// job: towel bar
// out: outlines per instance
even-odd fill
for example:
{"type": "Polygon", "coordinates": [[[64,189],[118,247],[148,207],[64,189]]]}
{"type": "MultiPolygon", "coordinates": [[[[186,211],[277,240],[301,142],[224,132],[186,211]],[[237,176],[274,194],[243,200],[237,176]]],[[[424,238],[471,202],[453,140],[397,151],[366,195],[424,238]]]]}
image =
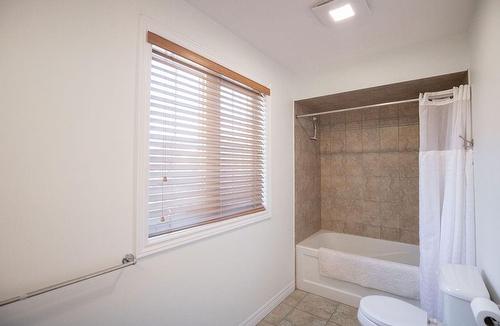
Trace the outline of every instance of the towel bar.
{"type": "Polygon", "coordinates": [[[135,256],[132,254],[127,254],[122,260],[122,264],[118,265],[89,274],[56,284],[26,293],[22,295],[10,298],[6,300],[0,301],[0,307],[16,302],[20,301],[52,291],[70,285],[99,276],[133,265],[135,265],[137,261],[135,256]]]}

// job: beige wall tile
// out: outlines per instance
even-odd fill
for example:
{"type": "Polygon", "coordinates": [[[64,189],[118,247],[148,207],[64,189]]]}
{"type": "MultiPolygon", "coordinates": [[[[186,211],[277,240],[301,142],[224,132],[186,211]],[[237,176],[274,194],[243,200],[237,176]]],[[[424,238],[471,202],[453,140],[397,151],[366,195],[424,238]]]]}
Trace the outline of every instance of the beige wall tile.
{"type": "Polygon", "coordinates": [[[336,154],[338,155],[332,155],[331,160],[332,177],[333,176],[342,176],[347,175],[347,162],[345,158],[345,155],[341,154],[336,154]]]}
{"type": "Polygon", "coordinates": [[[379,108],[379,115],[381,120],[394,119],[398,119],[399,114],[397,105],[389,105],[387,106],[386,106],[379,108]]]}
{"type": "MultiPolygon", "coordinates": [[[[321,126],[326,125],[330,125],[331,123],[331,119],[332,115],[320,115],[322,116],[318,116],[319,125],[321,126]]],[[[297,109],[295,109],[295,114],[298,114],[297,109]]]]}
{"type": "Polygon", "coordinates": [[[344,131],[332,131],[331,138],[331,143],[330,150],[334,153],[338,153],[343,152],[345,151],[346,143],[346,132],[344,131]]]}
{"type": "Polygon", "coordinates": [[[418,161],[418,152],[401,152],[400,151],[399,156],[400,177],[418,177],[419,162],[418,161]]]}
{"type": "Polygon", "coordinates": [[[380,109],[375,107],[373,108],[368,108],[360,110],[362,115],[362,119],[363,121],[374,120],[379,120],[380,116],[380,109]]]}
{"type": "Polygon", "coordinates": [[[360,121],[356,121],[348,122],[346,124],[346,131],[351,130],[361,130],[362,128],[362,124],[361,119],[360,121]]]}
{"type": "Polygon", "coordinates": [[[378,190],[379,192],[378,197],[379,201],[386,202],[400,202],[401,200],[400,183],[399,178],[389,177],[378,177],[378,190]]]}
{"type": "MultiPolygon", "coordinates": [[[[328,126],[322,126],[319,130],[319,144],[320,152],[321,154],[326,153],[330,153],[331,151],[332,137],[332,132],[331,127],[327,125],[328,126]]],[[[313,133],[310,134],[313,135],[313,133]]]]}
{"type": "Polygon", "coordinates": [[[362,200],[354,199],[353,200],[349,200],[347,203],[347,209],[345,212],[344,217],[344,221],[361,221],[363,209],[363,205],[362,207],[363,202],[362,200]]]}
{"type": "Polygon", "coordinates": [[[335,218],[338,220],[345,221],[349,218],[350,214],[349,209],[349,200],[338,196],[333,196],[334,198],[333,202],[334,204],[333,209],[335,213],[335,218]]]}
{"type": "Polygon", "coordinates": [[[392,127],[386,127],[380,128],[380,151],[383,152],[394,152],[399,150],[398,143],[398,137],[399,129],[396,124],[396,126],[392,127]]]}
{"type": "Polygon", "coordinates": [[[399,139],[399,151],[403,152],[404,151],[419,151],[419,125],[409,125],[407,126],[400,126],[398,135],[399,139]]]}
{"type": "Polygon", "coordinates": [[[352,111],[345,112],[346,114],[346,123],[360,121],[362,120],[362,114],[361,110],[356,110],[352,111]]]}
{"type": "Polygon", "coordinates": [[[380,203],[376,201],[371,201],[365,200],[361,203],[363,203],[363,209],[361,222],[364,224],[376,225],[380,225],[381,223],[380,207],[380,203]]]}
{"type": "Polygon", "coordinates": [[[399,153],[395,152],[387,152],[385,153],[380,153],[379,158],[379,160],[380,176],[391,177],[399,177],[399,153]]]}
{"type": "Polygon", "coordinates": [[[346,176],[360,176],[364,175],[363,171],[363,167],[362,154],[346,154],[343,156],[344,160],[344,171],[346,176]]]}
{"type": "Polygon", "coordinates": [[[348,196],[346,192],[345,191],[347,183],[346,182],[346,176],[337,176],[331,180],[333,181],[332,188],[333,193],[334,191],[334,196],[338,198],[348,198],[348,196]]]}
{"type": "Polygon", "coordinates": [[[378,128],[372,128],[368,129],[362,129],[362,148],[364,153],[379,152],[380,150],[380,133],[378,128]]]}
{"type": "Polygon", "coordinates": [[[363,153],[362,156],[362,161],[364,174],[366,177],[373,176],[379,176],[380,174],[380,167],[379,162],[380,154],[378,153],[363,153]]]}
{"type": "Polygon", "coordinates": [[[401,215],[400,218],[399,224],[400,228],[405,230],[412,231],[418,231],[419,229],[419,219],[418,215],[401,215]]]}
{"type": "Polygon", "coordinates": [[[362,120],[362,129],[378,129],[379,127],[379,121],[381,120],[362,120]]]}
{"type": "Polygon", "coordinates": [[[419,242],[419,236],[418,232],[400,229],[400,237],[399,241],[402,242],[412,244],[418,244],[419,242]]]}
{"type": "Polygon", "coordinates": [[[338,113],[337,113],[329,115],[331,120],[330,124],[336,125],[345,124],[346,120],[346,112],[340,112],[338,113]]]}
{"type": "Polygon", "coordinates": [[[381,227],[372,225],[364,224],[363,227],[362,235],[365,236],[373,238],[380,238],[381,232],[381,227]]]}
{"type": "Polygon", "coordinates": [[[338,122],[332,125],[331,126],[332,130],[335,131],[344,131],[345,133],[346,128],[346,124],[344,122],[340,123],[338,122]]]}
{"type": "Polygon", "coordinates": [[[343,232],[345,223],[344,221],[335,219],[322,219],[321,222],[321,228],[323,229],[330,230],[336,232],[343,232]]]}
{"type": "Polygon", "coordinates": [[[401,196],[402,200],[405,201],[418,200],[419,196],[419,177],[403,178],[404,177],[400,178],[401,196]]]}
{"type": "Polygon", "coordinates": [[[401,214],[404,215],[418,215],[419,206],[419,202],[418,198],[411,198],[409,199],[405,199],[401,202],[404,207],[402,209],[401,214]]]}
{"type": "Polygon", "coordinates": [[[350,129],[346,130],[346,152],[352,153],[357,152],[361,152],[363,151],[362,142],[362,133],[361,129],[350,129]]]}
{"type": "Polygon", "coordinates": [[[366,180],[363,196],[364,201],[365,200],[372,201],[379,201],[380,179],[379,177],[367,177],[366,180]]]}
{"type": "Polygon", "coordinates": [[[399,126],[418,124],[419,120],[418,103],[414,102],[410,103],[407,103],[399,104],[399,126]]]}
{"type": "Polygon", "coordinates": [[[362,223],[346,221],[345,223],[344,232],[350,234],[359,235],[363,235],[363,225],[362,223]]]}
{"type": "Polygon", "coordinates": [[[365,185],[365,178],[361,176],[346,176],[345,179],[345,185],[344,194],[345,198],[354,199],[362,199],[365,185]]]}
{"type": "Polygon", "coordinates": [[[397,105],[393,105],[389,106],[385,106],[380,108],[380,126],[381,128],[386,127],[398,127],[399,123],[399,110],[397,105]]]}
{"type": "Polygon", "coordinates": [[[390,228],[381,226],[381,239],[393,241],[399,241],[400,239],[400,230],[397,228],[390,228]]]}
{"type": "Polygon", "coordinates": [[[399,221],[401,209],[401,202],[380,202],[380,223],[382,227],[395,228],[399,228],[399,221]]]}

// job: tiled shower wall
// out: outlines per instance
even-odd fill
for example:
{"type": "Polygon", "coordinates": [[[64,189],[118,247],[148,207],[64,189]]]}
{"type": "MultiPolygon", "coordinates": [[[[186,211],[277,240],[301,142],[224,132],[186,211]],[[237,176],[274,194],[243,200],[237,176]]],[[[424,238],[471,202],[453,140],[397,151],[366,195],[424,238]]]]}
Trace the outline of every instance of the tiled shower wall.
{"type": "MultiPolygon", "coordinates": [[[[312,234],[321,229],[321,213],[320,209],[321,205],[320,196],[320,162],[319,141],[311,141],[309,137],[313,134],[313,126],[310,119],[295,119],[295,203],[295,242],[298,243],[312,234]]],[[[300,104],[295,104],[295,113],[300,114],[303,112],[300,104]]]]}
{"type": "MultiPolygon", "coordinates": [[[[418,240],[418,161],[419,135],[418,102],[320,116],[319,148],[320,152],[321,216],[321,228],[346,233],[416,244],[418,240]]],[[[296,183],[305,189],[295,190],[309,193],[312,181],[305,181],[300,178],[305,164],[307,166],[306,179],[309,172],[313,174],[315,153],[311,153],[314,147],[299,140],[296,146],[296,153],[303,157],[296,160],[296,183]],[[304,155],[312,155],[305,159],[304,155]]],[[[308,207],[303,210],[312,213],[313,209],[308,207]]],[[[308,205],[306,202],[298,205],[308,205]]]]}

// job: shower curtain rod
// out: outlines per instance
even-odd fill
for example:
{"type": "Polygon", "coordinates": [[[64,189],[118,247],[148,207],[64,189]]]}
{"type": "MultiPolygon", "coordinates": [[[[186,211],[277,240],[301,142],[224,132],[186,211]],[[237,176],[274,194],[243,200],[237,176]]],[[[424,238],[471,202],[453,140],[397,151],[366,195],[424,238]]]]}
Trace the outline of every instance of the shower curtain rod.
{"type": "Polygon", "coordinates": [[[367,108],[385,106],[389,105],[406,103],[419,101],[419,98],[416,98],[412,99],[404,100],[400,101],[388,102],[376,104],[362,106],[347,108],[337,110],[333,110],[315,113],[306,114],[298,115],[295,117],[298,118],[311,117],[333,113],[337,113],[351,111],[367,108]]]}

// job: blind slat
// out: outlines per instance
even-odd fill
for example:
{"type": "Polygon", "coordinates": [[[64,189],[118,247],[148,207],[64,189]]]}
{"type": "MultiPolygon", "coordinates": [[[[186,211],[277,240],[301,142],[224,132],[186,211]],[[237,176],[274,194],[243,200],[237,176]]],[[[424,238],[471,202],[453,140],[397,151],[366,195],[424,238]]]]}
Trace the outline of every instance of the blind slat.
{"type": "Polygon", "coordinates": [[[247,153],[243,151],[232,150],[228,152],[217,152],[212,150],[202,149],[182,149],[176,148],[162,149],[154,148],[149,151],[150,157],[175,156],[182,156],[205,157],[237,158],[246,159],[261,159],[263,155],[262,153],[254,152],[247,153]]]}
{"type": "Polygon", "coordinates": [[[150,125],[150,131],[159,134],[169,134],[176,133],[189,134],[197,137],[214,138],[218,139],[222,136],[219,135],[224,134],[226,139],[249,141],[263,142],[263,138],[260,134],[252,133],[242,133],[236,130],[230,130],[224,126],[219,125],[219,128],[209,125],[204,122],[201,122],[195,125],[184,119],[178,119],[174,122],[166,121],[164,126],[150,125]]]}
{"type": "Polygon", "coordinates": [[[188,62],[161,48],[153,45],[150,88],[149,137],[148,223],[150,237],[212,222],[265,210],[264,194],[265,154],[265,100],[263,96],[196,67],[196,64],[188,62]]]}
{"type": "Polygon", "coordinates": [[[181,88],[197,94],[201,91],[209,96],[216,101],[225,100],[234,101],[236,106],[242,106],[251,111],[254,106],[261,107],[264,105],[264,101],[260,98],[247,97],[245,98],[231,92],[224,87],[205,82],[201,86],[198,79],[180,78],[174,73],[158,67],[154,67],[151,75],[152,77],[152,85],[157,86],[168,90],[170,83],[176,83],[181,88]]]}
{"type": "Polygon", "coordinates": [[[175,135],[156,134],[150,133],[150,141],[155,140],[158,144],[159,147],[161,147],[161,142],[166,142],[170,141],[177,142],[184,142],[201,145],[203,144],[216,145],[221,146],[221,148],[227,147],[234,148],[239,148],[237,147],[245,148],[251,150],[253,149],[258,151],[261,150],[263,145],[262,142],[243,141],[237,138],[233,138],[224,136],[220,136],[219,138],[207,137],[192,137],[188,138],[189,134],[183,134],[179,133],[175,135]]]}
{"type": "Polygon", "coordinates": [[[210,114],[221,117],[221,119],[227,119],[231,120],[237,117],[239,122],[258,125],[260,121],[264,121],[263,112],[255,111],[251,114],[244,111],[230,110],[224,109],[222,111],[218,105],[207,102],[185,100],[181,97],[175,98],[162,97],[161,94],[156,93],[151,95],[150,99],[151,101],[151,106],[157,109],[170,110],[183,110],[186,112],[195,112],[198,114],[210,114]],[[203,111],[199,112],[201,108],[203,111]],[[257,120],[257,123],[254,121],[257,120]]]}

